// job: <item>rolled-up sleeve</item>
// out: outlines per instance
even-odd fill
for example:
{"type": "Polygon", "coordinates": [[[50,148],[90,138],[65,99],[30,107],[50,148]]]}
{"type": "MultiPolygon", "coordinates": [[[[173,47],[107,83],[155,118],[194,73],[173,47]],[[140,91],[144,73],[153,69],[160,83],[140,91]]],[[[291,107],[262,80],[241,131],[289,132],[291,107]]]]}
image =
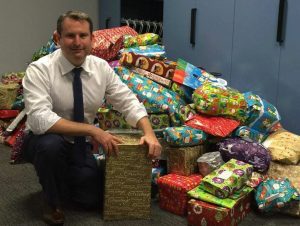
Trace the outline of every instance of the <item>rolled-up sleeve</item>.
{"type": "Polygon", "coordinates": [[[39,68],[35,64],[30,64],[26,71],[26,75],[23,79],[22,85],[23,84],[25,108],[27,116],[27,120],[26,125],[29,130],[36,134],[43,134],[58,121],[61,117],[52,111],[53,107],[52,102],[50,95],[50,85],[49,78],[46,72],[39,68]]]}
{"type": "Polygon", "coordinates": [[[127,85],[122,82],[117,74],[113,70],[109,68],[107,72],[108,77],[107,78],[107,84],[106,95],[105,97],[107,101],[113,105],[116,110],[124,114],[126,120],[131,126],[136,127],[138,121],[142,118],[148,115],[146,110],[143,104],[139,102],[135,94],[129,89],[127,85]]]}

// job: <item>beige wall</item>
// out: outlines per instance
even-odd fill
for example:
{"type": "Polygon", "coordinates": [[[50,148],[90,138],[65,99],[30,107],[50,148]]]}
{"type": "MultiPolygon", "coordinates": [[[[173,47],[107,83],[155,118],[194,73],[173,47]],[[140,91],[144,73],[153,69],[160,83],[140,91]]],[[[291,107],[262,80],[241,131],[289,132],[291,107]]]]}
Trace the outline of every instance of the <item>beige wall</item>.
{"type": "Polygon", "coordinates": [[[87,12],[91,17],[94,23],[94,29],[99,29],[99,5],[98,0],[1,0],[0,5],[0,75],[7,72],[13,72],[24,71],[34,52],[42,46],[46,44],[56,26],[56,21],[59,15],[66,11],[75,9],[87,12]]]}

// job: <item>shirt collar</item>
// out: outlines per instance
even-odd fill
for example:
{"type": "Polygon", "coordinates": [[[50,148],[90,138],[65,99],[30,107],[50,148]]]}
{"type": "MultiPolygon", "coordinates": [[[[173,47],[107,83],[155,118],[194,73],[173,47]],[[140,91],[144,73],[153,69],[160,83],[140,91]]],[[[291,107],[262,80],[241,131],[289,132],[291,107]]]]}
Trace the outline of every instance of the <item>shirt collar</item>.
{"type": "MultiPolygon", "coordinates": [[[[63,54],[61,50],[60,49],[55,51],[59,51],[59,61],[58,61],[60,65],[61,71],[61,72],[63,76],[68,74],[76,67],[72,64],[71,64],[63,54]]],[[[88,55],[85,60],[81,66],[88,76],[92,76],[92,72],[90,68],[89,69],[87,61],[89,57],[88,55]]]]}

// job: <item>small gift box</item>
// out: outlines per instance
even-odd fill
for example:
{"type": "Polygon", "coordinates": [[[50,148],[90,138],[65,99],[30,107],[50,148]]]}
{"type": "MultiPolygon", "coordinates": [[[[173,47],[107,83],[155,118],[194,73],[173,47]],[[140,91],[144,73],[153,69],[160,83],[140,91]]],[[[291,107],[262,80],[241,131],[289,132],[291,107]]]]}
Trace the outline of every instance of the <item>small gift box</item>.
{"type": "Polygon", "coordinates": [[[198,146],[188,147],[177,147],[179,148],[172,147],[168,147],[166,150],[168,166],[168,173],[175,173],[175,174],[187,176],[198,172],[197,159],[204,153],[206,149],[206,145],[196,145],[198,146]]]}
{"type": "Polygon", "coordinates": [[[157,182],[159,189],[159,204],[160,208],[176,214],[182,216],[186,215],[187,211],[187,203],[188,201],[187,192],[195,187],[201,182],[202,176],[196,174],[188,176],[183,176],[175,174],[169,174],[158,178],[157,182]]]}
{"type": "Polygon", "coordinates": [[[238,160],[232,159],[224,164],[218,169],[212,172],[203,178],[200,186],[204,190],[220,198],[227,198],[245,185],[247,180],[250,178],[253,170],[253,166],[238,160]]]}

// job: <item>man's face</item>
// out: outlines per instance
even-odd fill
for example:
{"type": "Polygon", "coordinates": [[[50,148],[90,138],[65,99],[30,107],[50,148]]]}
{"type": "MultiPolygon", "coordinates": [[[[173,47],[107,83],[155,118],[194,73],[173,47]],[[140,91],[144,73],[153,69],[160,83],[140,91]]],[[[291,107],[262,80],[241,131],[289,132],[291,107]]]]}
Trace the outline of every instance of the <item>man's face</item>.
{"type": "Polygon", "coordinates": [[[84,61],[86,56],[90,54],[92,42],[92,35],[89,29],[89,24],[86,20],[80,21],[74,20],[66,17],[62,24],[62,30],[60,36],[58,33],[58,43],[60,46],[65,57],[75,66],[80,66],[84,61]]]}

